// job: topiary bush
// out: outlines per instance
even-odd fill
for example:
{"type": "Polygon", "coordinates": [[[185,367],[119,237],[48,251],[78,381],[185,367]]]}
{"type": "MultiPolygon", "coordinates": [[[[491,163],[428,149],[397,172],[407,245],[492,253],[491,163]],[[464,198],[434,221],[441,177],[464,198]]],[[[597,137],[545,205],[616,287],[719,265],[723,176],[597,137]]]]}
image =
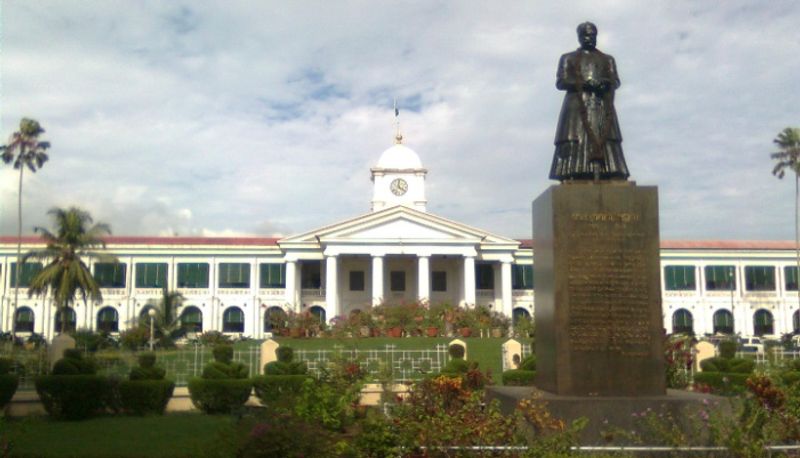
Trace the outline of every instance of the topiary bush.
{"type": "Polygon", "coordinates": [[[0,409],[4,408],[9,403],[17,389],[19,380],[18,376],[12,373],[14,366],[14,361],[9,358],[0,358],[0,409]]]}
{"type": "Polygon", "coordinates": [[[787,364],[784,370],[782,371],[780,376],[784,383],[791,386],[799,382],[800,380],[800,360],[790,360],[787,364]]]}
{"type": "Polygon", "coordinates": [[[702,372],[695,374],[694,379],[695,384],[701,384],[708,385],[715,394],[728,395],[734,395],[745,391],[745,382],[752,373],[755,367],[755,363],[752,359],[744,358],[735,358],[737,343],[731,339],[719,343],[718,352],[719,356],[703,360],[700,364],[702,372]]]}
{"type": "Polygon", "coordinates": [[[71,374],[69,375],[58,375],[40,376],[35,381],[36,390],[44,407],[48,414],[58,419],[77,420],[88,418],[102,411],[113,397],[111,391],[111,383],[107,377],[89,374],[71,374]]]}
{"type": "Polygon", "coordinates": [[[535,370],[512,369],[502,372],[502,384],[508,386],[530,386],[534,385],[534,380],[536,372],[535,370]]]}
{"type": "Polygon", "coordinates": [[[248,379],[249,371],[244,364],[232,361],[233,355],[233,347],[224,343],[215,347],[213,351],[215,361],[205,365],[201,378],[194,378],[190,380],[188,386],[193,404],[200,409],[208,413],[229,413],[233,410],[242,406],[248,399],[252,390],[252,381],[248,379]]]}
{"type": "Polygon", "coordinates": [[[213,379],[193,378],[189,380],[188,386],[193,404],[198,408],[209,414],[230,413],[237,408],[243,406],[250,396],[252,389],[252,382],[248,379],[213,379]]]}
{"type": "Polygon", "coordinates": [[[121,406],[126,413],[137,415],[155,414],[159,415],[163,414],[174,390],[175,384],[170,380],[165,380],[165,369],[155,366],[156,357],[154,353],[149,352],[139,355],[139,366],[132,369],[129,376],[129,380],[120,382],[118,388],[121,406]]]}
{"type": "Polygon", "coordinates": [[[463,360],[466,354],[466,350],[464,346],[459,344],[453,344],[448,347],[448,352],[451,358],[455,360],[463,360]]]}
{"type": "Polygon", "coordinates": [[[299,375],[307,373],[307,368],[305,362],[295,361],[293,359],[293,348],[286,346],[288,347],[279,347],[276,351],[277,361],[267,363],[264,367],[264,375],[299,375]]]}
{"type": "Polygon", "coordinates": [[[112,391],[112,382],[106,377],[95,375],[96,367],[91,359],[85,359],[79,349],[66,349],[62,359],[56,362],[53,368],[52,375],[38,377],[35,381],[36,390],[45,409],[51,416],[71,420],[76,420],[88,418],[109,406],[114,407],[114,397],[112,391]]]}
{"type": "Polygon", "coordinates": [[[255,393],[262,404],[276,410],[290,411],[295,402],[295,400],[300,394],[303,388],[303,385],[310,376],[303,374],[295,374],[293,375],[266,375],[253,378],[253,384],[255,393]]]}

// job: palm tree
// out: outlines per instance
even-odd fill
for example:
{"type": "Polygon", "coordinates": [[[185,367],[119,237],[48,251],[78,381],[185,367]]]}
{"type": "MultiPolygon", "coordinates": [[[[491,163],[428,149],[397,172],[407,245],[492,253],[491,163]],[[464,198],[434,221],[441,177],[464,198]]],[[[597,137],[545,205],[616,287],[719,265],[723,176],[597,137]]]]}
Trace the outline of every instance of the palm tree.
{"type": "Polygon", "coordinates": [[[103,223],[92,224],[93,220],[89,213],[76,207],[67,209],[53,208],[48,212],[53,218],[55,226],[55,233],[40,227],[35,228],[47,244],[46,248],[25,253],[22,263],[31,258],[51,261],[31,281],[28,291],[28,296],[45,294],[49,291],[61,315],[61,332],[64,333],[67,319],[66,310],[74,301],[79,292],[85,305],[88,298],[93,301],[102,301],[102,296],[99,286],[83,259],[91,258],[107,262],[117,262],[116,258],[108,254],[94,251],[99,248],[105,248],[105,243],[101,237],[111,233],[109,226],[103,223]]]}
{"type": "Polygon", "coordinates": [[[181,336],[183,330],[180,319],[179,311],[185,299],[183,295],[176,291],[168,291],[165,287],[162,291],[162,296],[155,304],[151,305],[156,312],[154,319],[154,325],[156,330],[160,333],[162,340],[162,344],[169,344],[171,340],[181,336]]]}
{"type": "Polygon", "coordinates": [[[773,169],[772,173],[780,179],[784,178],[786,169],[791,170],[795,175],[795,233],[796,255],[796,266],[797,268],[795,282],[797,286],[798,301],[800,302],[800,128],[792,128],[788,127],[781,131],[773,141],[780,148],[778,152],[771,153],[771,158],[777,161],[773,169]]]}
{"type": "MultiPolygon", "coordinates": [[[[0,156],[6,164],[13,162],[13,167],[19,170],[18,197],[18,234],[16,271],[15,276],[14,309],[17,307],[21,267],[22,204],[23,171],[26,167],[34,174],[49,158],[45,151],[50,147],[50,142],[39,141],[38,137],[45,131],[36,120],[24,118],[20,121],[20,130],[11,135],[8,145],[0,145],[0,156]]],[[[16,334],[12,326],[12,336],[16,334]]]]}

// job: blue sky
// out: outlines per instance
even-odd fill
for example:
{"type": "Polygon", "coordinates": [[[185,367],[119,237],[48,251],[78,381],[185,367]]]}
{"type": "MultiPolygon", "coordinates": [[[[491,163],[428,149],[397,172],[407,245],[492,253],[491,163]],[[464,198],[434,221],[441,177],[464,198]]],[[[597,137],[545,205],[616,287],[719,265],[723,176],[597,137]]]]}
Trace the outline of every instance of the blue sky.
{"type": "MultiPolygon", "coordinates": [[[[554,132],[562,95],[553,84],[558,56],[577,47],[575,25],[588,19],[599,25],[598,47],[616,58],[623,85],[615,96],[629,168],[636,183],[659,186],[662,239],[793,239],[794,183],[771,176],[772,139],[786,126],[799,126],[800,3],[788,1],[753,2],[641,1],[574,2],[314,1],[278,2],[38,1],[6,0],[0,5],[0,135],[7,138],[24,115],[40,120],[52,145],[51,159],[39,173],[25,175],[24,230],[47,223],[46,210],[54,206],[81,205],[120,235],[288,235],[368,212],[372,189],[368,170],[392,143],[394,128],[393,98],[397,97],[405,144],[417,151],[428,170],[428,211],[506,236],[528,239],[531,229],[530,202],[547,187],[554,132]]],[[[16,233],[16,174],[7,166],[0,171],[0,234],[16,233]]]]}

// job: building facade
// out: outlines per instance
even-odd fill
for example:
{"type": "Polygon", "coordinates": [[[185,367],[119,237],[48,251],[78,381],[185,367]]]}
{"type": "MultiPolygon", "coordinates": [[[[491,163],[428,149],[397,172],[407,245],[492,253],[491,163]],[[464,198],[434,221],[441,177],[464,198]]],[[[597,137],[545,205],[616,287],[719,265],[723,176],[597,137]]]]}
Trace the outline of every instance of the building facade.
{"type": "MultiPolygon", "coordinates": [[[[379,304],[417,301],[433,303],[446,302],[466,307],[484,305],[510,316],[534,315],[535,262],[530,240],[510,239],[428,213],[425,186],[427,172],[416,153],[404,145],[399,135],[396,144],[384,152],[372,170],[373,194],[370,213],[282,239],[255,237],[225,238],[201,237],[107,237],[107,251],[118,258],[119,263],[93,263],[89,266],[102,288],[103,302],[76,302],[67,316],[67,327],[120,332],[137,324],[161,297],[163,289],[180,292],[186,299],[180,311],[182,324],[194,332],[214,330],[261,339],[270,330],[268,316],[273,309],[308,311],[325,321],[379,304]]],[[[661,253],[664,326],[667,332],[726,333],[773,336],[800,332],[796,252],[793,242],[662,241],[661,253]]],[[[14,308],[17,237],[0,237],[0,329],[24,335],[34,332],[51,339],[61,327],[59,317],[49,297],[27,297],[27,284],[43,264],[29,261],[21,269],[19,305],[14,308]]],[[[42,247],[38,237],[23,238],[23,252],[42,247]]]]}

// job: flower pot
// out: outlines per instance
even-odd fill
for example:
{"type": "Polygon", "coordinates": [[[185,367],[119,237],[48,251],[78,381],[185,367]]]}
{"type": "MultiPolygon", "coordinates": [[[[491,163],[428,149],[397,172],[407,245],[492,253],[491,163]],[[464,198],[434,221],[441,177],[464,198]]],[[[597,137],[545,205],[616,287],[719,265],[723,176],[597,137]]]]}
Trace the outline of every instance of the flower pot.
{"type": "Polygon", "coordinates": [[[361,337],[370,337],[371,333],[371,329],[367,326],[361,326],[360,329],[360,333],[361,337]]]}
{"type": "Polygon", "coordinates": [[[388,336],[397,338],[402,337],[403,330],[402,327],[392,327],[387,330],[387,334],[388,336]]]}
{"type": "Polygon", "coordinates": [[[290,337],[295,338],[299,338],[301,337],[303,333],[303,329],[301,328],[290,328],[289,333],[290,337]]]}
{"type": "Polygon", "coordinates": [[[499,338],[503,337],[503,330],[500,328],[493,328],[491,331],[491,336],[495,338],[499,338]]]}
{"type": "Polygon", "coordinates": [[[438,327],[435,327],[431,326],[426,329],[426,335],[429,337],[437,337],[439,332],[439,331],[438,327]]]}
{"type": "Polygon", "coordinates": [[[467,327],[462,327],[464,328],[459,328],[459,332],[461,336],[466,338],[471,336],[472,332],[471,328],[467,327]]]}

